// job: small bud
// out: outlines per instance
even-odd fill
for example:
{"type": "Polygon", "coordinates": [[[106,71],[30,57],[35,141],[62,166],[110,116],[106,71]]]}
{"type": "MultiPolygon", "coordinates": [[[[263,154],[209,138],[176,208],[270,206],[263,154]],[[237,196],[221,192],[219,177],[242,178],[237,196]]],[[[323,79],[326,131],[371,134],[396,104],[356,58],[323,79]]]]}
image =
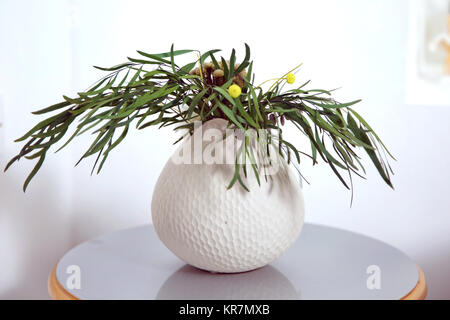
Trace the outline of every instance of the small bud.
{"type": "Polygon", "coordinates": [[[238,98],[241,94],[241,89],[238,85],[234,84],[233,84],[228,88],[228,92],[232,98],[238,98]]]}
{"type": "Polygon", "coordinates": [[[219,77],[223,77],[224,75],[224,71],[220,69],[216,70],[213,73],[213,77],[217,78],[219,77]]]}
{"type": "Polygon", "coordinates": [[[286,79],[287,83],[292,84],[295,82],[295,78],[296,79],[294,74],[290,73],[286,76],[286,79]]]}
{"type": "Polygon", "coordinates": [[[205,63],[204,65],[204,69],[206,70],[213,69],[214,67],[213,63],[205,63]]]}
{"type": "Polygon", "coordinates": [[[272,125],[276,125],[276,120],[274,114],[270,114],[269,117],[269,121],[270,121],[274,124],[272,125]]]}

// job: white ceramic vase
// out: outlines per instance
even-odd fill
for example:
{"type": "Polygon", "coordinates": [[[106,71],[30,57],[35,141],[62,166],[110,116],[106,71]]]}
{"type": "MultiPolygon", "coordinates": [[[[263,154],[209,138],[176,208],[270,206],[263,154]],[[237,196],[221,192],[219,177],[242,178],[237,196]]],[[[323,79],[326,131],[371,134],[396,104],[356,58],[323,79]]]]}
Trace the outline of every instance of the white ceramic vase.
{"type": "MultiPolygon", "coordinates": [[[[165,166],[155,186],[152,201],[152,218],[155,229],[160,239],[175,255],[188,264],[207,271],[222,273],[244,272],[265,266],[279,257],[295,242],[301,231],[304,220],[304,203],[298,175],[284,163],[281,169],[266,181],[262,178],[259,186],[249,165],[247,177],[244,181],[251,192],[245,191],[237,182],[230,190],[226,188],[234,174],[234,164],[196,164],[180,163],[172,157],[165,166]]],[[[224,132],[227,121],[219,119],[206,122],[202,127],[203,133],[212,128],[224,132]]],[[[193,151],[194,155],[200,152],[204,153],[206,147],[195,148],[192,137],[187,139],[176,153],[179,157],[181,149],[193,151]]],[[[235,152],[226,147],[224,152],[235,152]]],[[[235,136],[226,139],[239,139],[235,136]]]]}

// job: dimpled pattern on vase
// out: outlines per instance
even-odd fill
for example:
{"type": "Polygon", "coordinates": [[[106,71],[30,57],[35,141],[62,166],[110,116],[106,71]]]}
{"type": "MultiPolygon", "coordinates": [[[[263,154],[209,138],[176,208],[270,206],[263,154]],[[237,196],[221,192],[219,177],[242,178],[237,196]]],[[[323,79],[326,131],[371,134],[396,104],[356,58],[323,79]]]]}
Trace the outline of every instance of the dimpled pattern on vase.
{"type": "MultiPolygon", "coordinates": [[[[234,164],[175,164],[171,157],[164,168],[155,187],[152,200],[152,218],[155,229],[160,239],[174,254],[187,263],[198,268],[213,272],[228,273],[243,272],[259,268],[275,260],[281,255],[295,242],[302,228],[304,219],[304,203],[301,188],[296,174],[287,166],[267,181],[262,177],[260,187],[250,168],[245,182],[250,192],[245,191],[237,182],[230,190],[226,189],[234,173],[234,164]]],[[[224,121],[218,119],[204,123],[203,128],[214,127],[223,129],[224,121]]],[[[184,143],[192,145],[192,140],[188,139],[184,143]]]]}

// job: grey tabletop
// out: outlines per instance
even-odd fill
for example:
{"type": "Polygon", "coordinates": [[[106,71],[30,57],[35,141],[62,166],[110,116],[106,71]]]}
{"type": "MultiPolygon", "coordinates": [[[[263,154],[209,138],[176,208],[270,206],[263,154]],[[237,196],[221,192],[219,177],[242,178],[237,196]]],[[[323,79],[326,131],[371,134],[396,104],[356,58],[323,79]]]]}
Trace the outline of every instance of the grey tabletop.
{"type": "Polygon", "coordinates": [[[215,274],[203,271],[187,265],[174,256],[159,240],[152,226],[146,225],[116,232],[82,243],[68,252],[59,262],[56,269],[57,280],[68,292],[81,299],[256,299],[400,299],[406,295],[417,285],[419,276],[416,264],[407,256],[396,248],[375,239],[351,232],[319,225],[305,224],[301,234],[297,241],[286,253],[273,263],[257,270],[238,274],[215,274]],[[79,279],[74,282],[75,272],[79,279]]]}

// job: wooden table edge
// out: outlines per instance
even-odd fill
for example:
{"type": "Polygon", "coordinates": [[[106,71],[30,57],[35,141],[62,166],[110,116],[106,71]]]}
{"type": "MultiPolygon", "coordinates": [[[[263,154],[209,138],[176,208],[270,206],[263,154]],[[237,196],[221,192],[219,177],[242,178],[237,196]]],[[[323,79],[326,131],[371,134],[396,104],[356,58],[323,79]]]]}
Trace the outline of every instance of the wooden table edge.
{"type": "MultiPolygon", "coordinates": [[[[54,300],[81,300],[69,292],[64,288],[58,280],[56,276],[56,272],[57,264],[56,264],[51,271],[48,281],[48,290],[50,297],[54,300]]],[[[419,277],[418,283],[414,289],[400,300],[425,300],[427,293],[427,288],[425,276],[423,272],[420,267],[418,267],[419,277]]]]}
{"type": "Polygon", "coordinates": [[[427,295],[427,286],[425,276],[423,272],[419,266],[418,267],[419,277],[418,282],[415,288],[409,293],[400,300],[425,300],[425,299],[427,295]]]}
{"type": "Polygon", "coordinates": [[[64,288],[58,280],[56,274],[57,263],[52,269],[48,279],[48,290],[49,294],[53,301],[54,300],[80,300],[80,299],[69,292],[64,288]]]}

